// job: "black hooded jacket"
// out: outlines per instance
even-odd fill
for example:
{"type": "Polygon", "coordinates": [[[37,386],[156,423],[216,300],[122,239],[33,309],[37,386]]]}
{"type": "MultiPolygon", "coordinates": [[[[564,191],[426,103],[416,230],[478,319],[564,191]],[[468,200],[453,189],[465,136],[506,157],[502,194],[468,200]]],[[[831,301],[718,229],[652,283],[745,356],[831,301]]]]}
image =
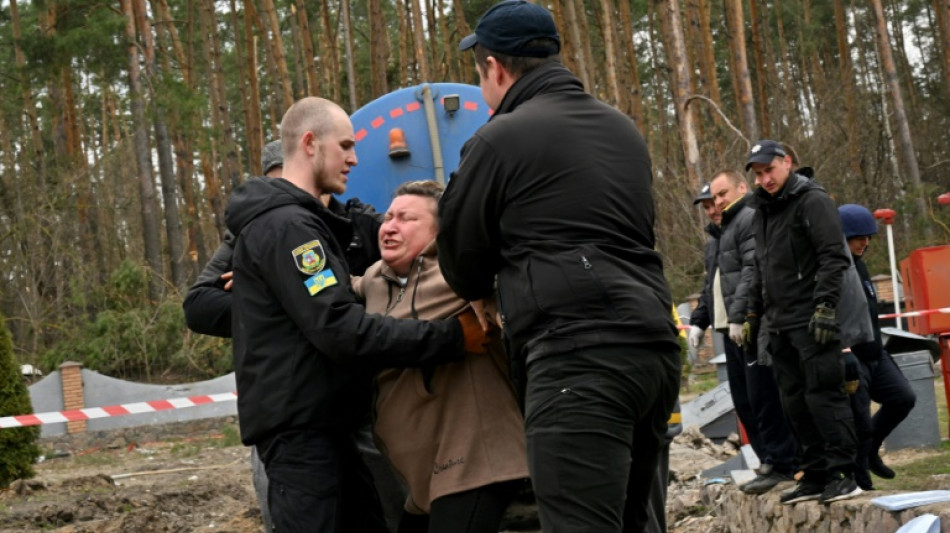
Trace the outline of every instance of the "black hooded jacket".
{"type": "Polygon", "coordinates": [[[367,315],[351,289],[342,243],[350,243],[351,226],[347,220],[330,212],[317,199],[284,179],[253,179],[234,190],[226,214],[227,228],[235,235],[232,319],[234,359],[238,392],[238,408],[243,441],[250,445],[283,431],[302,429],[316,430],[355,429],[364,423],[371,403],[371,385],[374,372],[389,366],[403,366],[461,358],[465,347],[460,325],[456,319],[428,322],[367,315]]]}
{"type": "MultiPolygon", "coordinates": [[[[197,333],[228,338],[232,337],[231,324],[231,312],[232,296],[230,291],[224,289],[226,282],[220,278],[222,274],[232,271],[234,236],[227,230],[223,240],[188,291],[183,302],[183,308],[187,326],[197,333]]],[[[376,212],[373,206],[361,203],[357,198],[352,198],[344,204],[332,196],[327,208],[333,213],[349,220],[352,225],[352,236],[345,253],[350,275],[362,275],[369,266],[380,259],[377,235],[382,222],[382,215],[376,212]]],[[[262,182],[275,178],[261,177],[262,182]]]]}
{"type": "Polygon", "coordinates": [[[774,197],[760,187],[755,190],[753,205],[756,209],[752,224],[755,229],[755,249],[756,269],[749,296],[749,311],[760,315],[763,311],[769,330],[782,330],[807,326],[818,304],[823,303],[837,307],[844,275],[851,263],[843,245],[843,233],[840,219],[834,202],[817,183],[797,173],[792,173],[782,189],[774,197]]]}
{"type": "Polygon", "coordinates": [[[507,92],[491,119],[462,147],[461,161],[440,202],[439,261],[448,284],[459,296],[471,300],[490,296],[497,276],[503,318],[514,352],[511,356],[533,358],[584,347],[611,344],[667,343],[672,347],[678,346],[671,314],[672,300],[655,247],[651,161],[644,141],[630,118],[584,92],[581,82],[562,65],[553,63],[538,67],[519,78],[507,92]]]}

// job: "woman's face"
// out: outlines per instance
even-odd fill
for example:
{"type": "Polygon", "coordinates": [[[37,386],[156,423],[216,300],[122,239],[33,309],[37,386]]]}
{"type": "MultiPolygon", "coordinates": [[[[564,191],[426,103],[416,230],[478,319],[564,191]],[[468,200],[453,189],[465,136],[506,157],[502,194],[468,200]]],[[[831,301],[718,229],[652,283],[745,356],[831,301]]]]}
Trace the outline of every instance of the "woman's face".
{"type": "Polygon", "coordinates": [[[414,195],[403,195],[395,198],[386,213],[384,221],[379,230],[379,244],[382,260],[400,276],[408,276],[413,261],[429,243],[435,239],[437,232],[437,201],[432,198],[414,195]]]}

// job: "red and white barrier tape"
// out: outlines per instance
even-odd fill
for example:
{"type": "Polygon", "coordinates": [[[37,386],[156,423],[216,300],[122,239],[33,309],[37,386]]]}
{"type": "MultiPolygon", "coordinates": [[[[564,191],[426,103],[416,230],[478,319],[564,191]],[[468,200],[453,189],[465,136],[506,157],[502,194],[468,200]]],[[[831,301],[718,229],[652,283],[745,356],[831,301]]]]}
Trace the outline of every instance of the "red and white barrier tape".
{"type": "Polygon", "coordinates": [[[197,406],[212,403],[236,400],[237,395],[235,391],[217,394],[141,402],[110,406],[85,408],[83,409],[0,417],[0,429],[85,420],[109,417],[162,411],[166,410],[197,406]]]}
{"type": "Polygon", "coordinates": [[[950,314],[950,307],[945,308],[916,311],[912,311],[901,313],[882,314],[877,317],[880,319],[888,319],[900,317],[916,317],[934,314],[950,314]]]}

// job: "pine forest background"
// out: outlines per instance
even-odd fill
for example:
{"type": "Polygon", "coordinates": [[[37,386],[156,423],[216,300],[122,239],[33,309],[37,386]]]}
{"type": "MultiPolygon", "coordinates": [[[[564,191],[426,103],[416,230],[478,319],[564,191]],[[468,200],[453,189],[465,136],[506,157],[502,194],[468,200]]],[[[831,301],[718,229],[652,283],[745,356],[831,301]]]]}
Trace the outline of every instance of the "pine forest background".
{"type": "MultiPolygon", "coordinates": [[[[331,98],[350,112],[387,92],[426,81],[478,82],[470,54],[459,54],[457,44],[493,0],[0,0],[0,303],[0,314],[8,316],[19,360],[49,371],[68,359],[114,376],[151,381],[211,377],[231,370],[228,342],[187,332],[181,313],[182,296],[220,241],[228,192],[258,171],[261,145],[275,138],[282,113],[296,99],[310,94],[331,98]]],[[[633,117],[648,141],[654,163],[658,243],[677,302],[701,287],[704,216],[691,204],[698,187],[718,170],[742,167],[751,140],[773,137],[789,143],[838,203],[852,202],[899,211],[894,227],[899,259],[918,246],[950,243],[950,208],[936,204],[936,196],[950,189],[950,0],[537,0],[553,12],[562,35],[564,60],[591,93],[633,117]]],[[[877,239],[869,257],[872,274],[888,273],[886,239],[877,239]]]]}

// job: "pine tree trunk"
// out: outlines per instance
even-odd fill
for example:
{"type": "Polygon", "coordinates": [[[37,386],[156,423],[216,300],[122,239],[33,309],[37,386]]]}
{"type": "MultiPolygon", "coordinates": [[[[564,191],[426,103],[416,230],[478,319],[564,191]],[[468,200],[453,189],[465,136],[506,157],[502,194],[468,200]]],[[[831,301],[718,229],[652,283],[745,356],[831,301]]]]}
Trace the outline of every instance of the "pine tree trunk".
{"type": "Polygon", "coordinates": [[[29,123],[29,144],[32,149],[33,166],[36,170],[36,182],[41,192],[46,188],[46,163],[35,103],[34,105],[30,85],[27,81],[25,73],[26,60],[25,55],[21,46],[22,36],[18,11],[17,0],[9,0],[15,62],[17,69],[17,78],[22,89],[23,108],[29,123]]]}
{"type": "Polygon", "coordinates": [[[387,69],[389,50],[389,43],[387,25],[382,8],[381,0],[368,0],[368,11],[370,31],[369,37],[370,47],[371,100],[379,97],[388,92],[387,69]]]}
{"type": "Polygon", "coordinates": [[[577,13],[574,0],[563,0],[565,24],[567,25],[570,45],[570,50],[573,66],[573,70],[580,80],[583,85],[585,90],[592,93],[592,80],[589,75],[589,68],[586,62],[586,56],[583,50],[583,44],[586,34],[582,32],[580,25],[579,18],[584,13],[577,13]]]}
{"type": "Polygon", "coordinates": [[[758,0],[749,0],[753,56],[756,85],[755,86],[755,99],[757,106],[757,114],[762,136],[766,138],[771,138],[771,120],[769,116],[768,79],[768,70],[771,64],[766,62],[760,18],[759,13],[758,0]]]}
{"type": "Polygon", "coordinates": [[[273,0],[260,0],[262,13],[269,29],[269,36],[265,37],[267,41],[271,64],[278,71],[277,79],[271,80],[272,83],[279,84],[280,91],[283,101],[283,110],[287,109],[294,103],[293,92],[290,83],[290,77],[284,53],[284,46],[273,0]]]}
{"type": "Polygon", "coordinates": [[[609,0],[601,0],[601,23],[604,41],[605,55],[605,66],[607,78],[608,96],[608,102],[618,108],[622,109],[624,105],[624,100],[621,95],[617,76],[617,68],[615,60],[618,54],[614,42],[613,22],[615,19],[615,15],[613,3],[609,0]]]}
{"type": "MultiPolygon", "coordinates": [[[[849,39],[850,29],[847,19],[843,0],[834,0],[834,5],[840,81],[842,94],[849,95],[855,94],[855,83],[853,66],[851,60],[849,39]]],[[[844,98],[845,115],[847,137],[846,141],[848,158],[848,166],[851,177],[856,178],[861,176],[859,156],[857,117],[857,112],[855,98],[844,98]]]]}
{"type": "Polygon", "coordinates": [[[304,95],[319,95],[321,90],[315,59],[315,46],[313,40],[309,22],[309,15],[306,7],[306,3],[302,0],[294,0],[296,19],[299,26],[302,42],[302,46],[303,64],[306,75],[307,84],[305,88],[304,95]]]}
{"type": "Polygon", "coordinates": [[[937,23],[939,42],[936,53],[939,57],[942,70],[942,77],[943,81],[942,86],[945,102],[945,109],[950,108],[950,0],[933,0],[933,6],[937,23]]]}
{"type": "Polygon", "coordinates": [[[643,90],[639,72],[639,65],[633,41],[633,26],[629,3],[622,0],[618,4],[621,21],[621,33],[627,61],[626,68],[630,76],[629,99],[630,103],[628,113],[632,117],[641,133],[646,137],[649,143],[650,133],[643,102],[643,90]]]}
{"type": "Polygon", "coordinates": [[[322,56],[327,57],[327,62],[324,67],[325,72],[328,76],[327,83],[330,87],[324,87],[324,96],[335,102],[339,102],[340,98],[340,92],[339,75],[340,71],[339,56],[337,45],[336,34],[333,24],[328,0],[321,3],[321,9],[323,24],[323,31],[321,34],[321,44],[322,56]],[[330,95],[326,94],[326,88],[330,88],[330,95]]]}
{"type": "Polygon", "coordinates": [[[761,137],[753,101],[752,88],[746,53],[742,5],[741,0],[724,0],[725,12],[730,44],[730,70],[733,76],[738,109],[740,114],[743,132],[749,137],[749,141],[753,142],[761,137]]]}
{"type": "Polygon", "coordinates": [[[716,68],[715,55],[715,49],[712,40],[711,17],[711,13],[708,0],[698,0],[700,27],[700,34],[702,38],[702,51],[701,70],[703,77],[703,85],[707,88],[709,97],[717,104],[721,106],[721,95],[716,68]]]}
{"type": "Polygon", "coordinates": [[[418,67],[419,82],[431,82],[430,63],[423,29],[422,18],[422,11],[420,5],[419,0],[411,0],[412,33],[415,57],[418,67]]]}
{"type": "MultiPolygon", "coordinates": [[[[398,44],[398,57],[399,61],[397,69],[400,77],[399,82],[401,87],[408,87],[410,78],[410,70],[413,68],[410,51],[411,31],[411,23],[407,15],[406,0],[396,0],[396,7],[399,33],[398,44]]],[[[415,79],[414,75],[411,79],[415,79]]]]}
{"type": "Polygon", "coordinates": [[[260,171],[260,162],[263,145],[263,129],[260,102],[261,97],[257,71],[257,49],[254,35],[252,18],[256,18],[256,10],[253,6],[253,0],[243,0],[244,14],[242,18],[243,24],[243,36],[246,51],[243,76],[246,81],[247,91],[247,98],[244,108],[247,156],[251,169],[250,175],[257,175],[260,171]]]}
{"type": "Polygon", "coordinates": [[[354,46],[352,34],[350,8],[350,0],[341,0],[341,12],[344,35],[344,41],[346,57],[346,64],[348,87],[350,109],[350,113],[355,112],[359,107],[359,96],[357,91],[356,74],[354,55],[354,46]]]}
{"type": "Polygon", "coordinates": [[[695,184],[698,188],[703,183],[705,174],[702,169],[698,146],[695,115],[693,108],[685,106],[690,93],[690,65],[686,50],[679,0],[654,0],[659,18],[662,36],[670,67],[671,85],[684,156],[690,184],[695,184]]]}
{"type": "Polygon", "coordinates": [[[126,33],[129,68],[128,72],[132,117],[134,128],[134,149],[138,175],[142,214],[145,261],[151,271],[149,275],[149,298],[153,301],[159,301],[163,294],[163,265],[161,257],[161,245],[151,161],[151,155],[148,136],[148,129],[140,77],[138,48],[136,44],[135,21],[132,4],[133,0],[122,0],[122,10],[127,18],[126,33]]]}
{"type": "MultiPolygon", "coordinates": [[[[460,40],[472,33],[471,28],[467,22],[461,0],[452,0],[456,34],[457,39],[460,40]]],[[[460,76],[458,80],[478,84],[477,73],[474,68],[474,63],[467,57],[462,54],[456,54],[460,76]]],[[[557,1],[555,0],[553,4],[557,5],[557,1]]]]}
{"type": "Polygon", "coordinates": [[[173,165],[170,141],[165,120],[166,112],[152,89],[159,78],[155,55],[155,46],[152,29],[147,17],[145,0],[133,0],[133,10],[136,20],[137,30],[143,41],[144,61],[148,82],[150,98],[158,108],[152,114],[158,158],[165,228],[171,274],[171,282],[178,291],[185,290],[186,278],[183,262],[184,256],[177,189],[173,172],[173,165]]]}

